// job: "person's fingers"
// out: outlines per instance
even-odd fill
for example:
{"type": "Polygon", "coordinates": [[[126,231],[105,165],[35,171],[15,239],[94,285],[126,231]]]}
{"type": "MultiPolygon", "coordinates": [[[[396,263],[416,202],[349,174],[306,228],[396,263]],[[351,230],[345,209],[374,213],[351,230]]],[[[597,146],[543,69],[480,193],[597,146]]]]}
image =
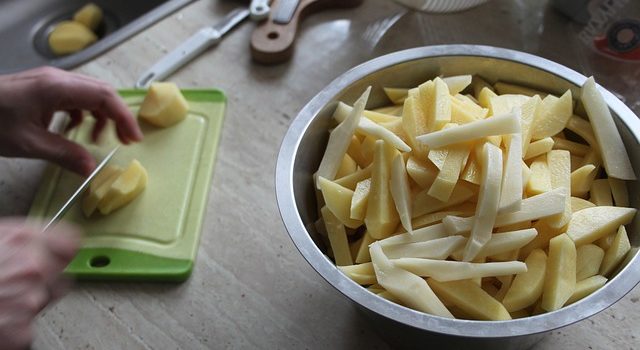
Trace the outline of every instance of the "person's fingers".
{"type": "Polygon", "coordinates": [[[44,240],[45,247],[50,254],[58,259],[60,259],[65,266],[72,260],[80,246],[81,238],[82,234],[79,228],[73,225],[62,222],[60,222],[50,227],[47,231],[42,233],[44,240]]]}
{"type": "Polygon", "coordinates": [[[95,161],[88,151],[80,145],[66,139],[60,135],[49,132],[45,130],[35,128],[25,133],[25,137],[22,141],[23,152],[22,156],[33,158],[40,158],[48,160],[58,164],[63,167],[86,177],[94,169],[96,165],[95,161]]]}
{"type": "MultiPolygon", "coordinates": [[[[93,111],[92,114],[96,120],[96,122],[92,131],[92,133],[91,137],[93,142],[98,142],[99,138],[107,124],[108,118],[98,111],[93,111]]],[[[117,130],[116,128],[116,132],[118,132],[117,130]]],[[[118,137],[120,138],[119,134],[118,137]]]]}
{"type": "Polygon", "coordinates": [[[67,132],[80,125],[83,119],[83,113],[81,110],[77,109],[72,109],[74,110],[69,110],[68,113],[70,121],[69,122],[65,128],[65,132],[67,132]]]}
{"type": "Polygon", "coordinates": [[[41,86],[45,97],[50,101],[55,101],[54,108],[66,110],[69,109],[85,109],[95,111],[99,111],[109,118],[115,121],[116,127],[121,133],[121,141],[140,141],[143,137],[142,133],[134,117],[123,101],[113,88],[106,83],[98,82],[91,80],[78,78],[74,75],[64,74],[49,74],[45,83],[41,86]]]}

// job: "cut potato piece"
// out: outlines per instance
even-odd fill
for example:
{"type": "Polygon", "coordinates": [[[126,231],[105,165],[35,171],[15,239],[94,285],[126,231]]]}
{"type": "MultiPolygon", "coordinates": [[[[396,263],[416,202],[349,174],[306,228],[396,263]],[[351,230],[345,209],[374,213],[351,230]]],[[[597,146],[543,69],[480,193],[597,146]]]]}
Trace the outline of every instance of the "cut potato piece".
{"type": "Polygon", "coordinates": [[[554,138],[544,138],[542,139],[531,142],[527,148],[527,153],[522,158],[526,160],[534,158],[547,153],[553,149],[554,145],[554,138]]]}
{"type": "MultiPolygon", "coordinates": [[[[521,205],[521,210],[516,212],[500,214],[496,217],[494,227],[501,227],[518,223],[534,220],[561,213],[564,209],[564,196],[568,196],[564,189],[558,189],[522,200],[521,205]]],[[[453,216],[447,216],[442,220],[447,232],[451,235],[459,235],[470,231],[472,227],[475,217],[461,218],[453,216]]]]}
{"type": "Polygon", "coordinates": [[[547,192],[552,190],[551,181],[551,175],[548,164],[546,155],[542,155],[537,158],[532,162],[530,166],[531,174],[526,188],[528,193],[532,195],[537,195],[542,193],[547,192]]]}
{"type": "Polygon", "coordinates": [[[574,115],[568,121],[566,127],[569,130],[575,133],[585,140],[589,145],[597,150],[600,147],[597,141],[591,125],[588,121],[578,116],[574,115]]]}
{"type": "Polygon", "coordinates": [[[527,270],[525,263],[517,261],[503,262],[478,263],[416,258],[412,258],[406,257],[397,259],[391,260],[395,265],[412,273],[424,277],[429,277],[442,282],[494,276],[503,276],[526,272],[527,270]]]}
{"type": "Polygon", "coordinates": [[[626,180],[636,180],[636,176],[633,169],[621,137],[618,131],[608,106],[596,85],[593,77],[589,77],[582,87],[581,95],[581,99],[593,128],[594,133],[598,144],[606,147],[599,147],[602,154],[602,158],[606,172],[611,177],[626,180]]]}
{"type": "MultiPolygon", "coordinates": [[[[160,127],[168,127],[176,124],[185,119],[188,113],[188,103],[175,83],[167,82],[153,82],[150,87],[140,107],[138,114],[141,119],[153,125],[160,127]]],[[[345,152],[344,151],[336,159],[336,171],[340,164],[345,152]]],[[[350,141],[350,136],[346,141],[345,151],[350,141]]]]}
{"type": "Polygon", "coordinates": [[[525,261],[527,271],[516,276],[513,281],[502,302],[506,309],[511,312],[523,309],[532,305],[539,299],[542,294],[545,279],[547,258],[546,254],[540,249],[534,249],[528,256],[525,261]]]}
{"type": "Polygon", "coordinates": [[[401,244],[407,244],[428,241],[445,237],[449,236],[443,225],[444,224],[436,224],[434,225],[414,230],[413,233],[404,233],[400,234],[378,241],[379,244],[384,247],[392,245],[401,244]]]}
{"type": "Polygon", "coordinates": [[[339,185],[322,177],[318,177],[318,183],[327,207],[344,225],[350,228],[357,228],[362,224],[362,220],[355,220],[351,218],[351,205],[354,195],[354,191],[339,185]]]}
{"type": "Polygon", "coordinates": [[[469,156],[465,167],[460,177],[462,179],[476,185],[480,185],[481,179],[481,174],[480,167],[476,159],[475,152],[471,152],[469,156]]]}
{"type": "Polygon", "coordinates": [[[428,190],[423,190],[416,195],[413,201],[412,207],[413,213],[412,211],[413,218],[445,209],[452,206],[463,203],[473,197],[474,193],[468,186],[458,183],[454,188],[452,193],[447,202],[441,201],[429,195],[428,194],[428,190]]]}
{"type": "Polygon", "coordinates": [[[624,226],[620,226],[611,245],[605,254],[600,269],[600,275],[606,276],[610,276],[614,270],[624,259],[630,250],[631,248],[629,239],[626,230],[624,226]]]}
{"type": "Polygon", "coordinates": [[[605,285],[608,279],[600,275],[596,275],[583,280],[576,283],[575,291],[566,303],[568,305],[580,300],[596,291],[605,285]]]}
{"type": "Polygon", "coordinates": [[[586,164],[577,169],[571,173],[571,192],[572,196],[581,197],[585,196],[590,190],[593,180],[593,173],[596,172],[596,167],[592,164],[586,164]]]}
{"type": "Polygon", "coordinates": [[[522,154],[522,135],[519,133],[514,133],[508,138],[506,155],[504,167],[504,173],[502,179],[500,199],[499,212],[511,212],[520,210],[520,206],[523,195],[522,170],[521,162],[522,154]]]}
{"type": "Polygon", "coordinates": [[[430,187],[435,179],[438,175],[438,169],[429,161],[424,162],[412,156],[407,160],[406,166],[406,170],[408,174],[421,188],[425,189],[430,187]]]}
{"type": "Polygon", "coordinates": [[[145,188],[147,183],[148,177],[146,170],[138,161],[134,159],[130,163],[126,169],[121,173],[119,175],[111,185],[108,191],[98,203],[98,209],[102,215],[106,215],[134,200],[145,188]]]}
{"type": "Polygon", "coordinates": [[[361,285],[369,285],[376,284],[377,282],[372,262],[365,263],[356,265],[338,265],[337,268],[355,282],[361,285]]]}
{"type": "Polygon", "coordinates": [[[357,184],[356,188],[353,194],[350,207],[350,218],[359,221],[363,221],[365,216],[369,196],[371,181],[370,179],[365,179],[357,184]]]}
{"type": "Polygon", "coordinates": [[[629,207],[629,193],[625,181],[610,177],[608,180],[612,195],[616,206],[623,207],[629,207]]]}
{"type": "Polygon", "coordinates": [[[470,280],[465,280],[442,282],[430,278],[427,281],[435,293],[446,302],[456,306],[474,319],[498,321],[503,320],[510,320],[511,316],[500,302],[495,299],[474,282],[470,280]]]}
{"type": "Polygon", "coordinates": [[[447,155],[444,163],[438,175],[429,189],[427,193],[433,197],[444,202],[448,201],[458,181],[461,172],[469,155],[470,150],[468,146],[463,144],[453,145],[448,147],[447,155]]]}
{"type": "MultiPolygon", "coordinates": [[[[410,152],[411,148],[400,137],[381,125],[376,123],[368,118],[360,118],[357,125],[357,131],[364,134],[369,135],[375,138],[384,140],[397,149],[404,152],[410,152]]],[[[348,116],[353,108],[341,102],[336,109],[333,116],[338,122],[342,123],[348,116]],[[344,112],[340,111],[344,108],[344,112]]]]}
{"type": "Polygon", "coordinates": [[[574,243],[566,234],[562,234],[551,239],[549,243],[549,253],[542,297],[541,306],[544,310],[549,311],[558,310],[564,305],[574,292],[576,284],[576,248],[574,243]]]}
{"type": "Polygon", "coordinates": [[[479,103],[482,107],[490,109],[489,110],[489,114],[492,115],[494,114],[492,109],[492,105],[491,100],[496,97],[498,97],[498,95],[494,92],[492,87],[483,87],[479,93],[474,96],[476,96],[479,103]]]}
{"type": "Polygon", "coordinates": [[[417,136],[416,140],[420,143],[432,148],[441,148],[452,144],[470,141],[489,136],[496,135],[510,134],[520,132],[520,120],[519,113],[510,112],[510,113],[492,117],[470,123],[417,136]]]}
{"type": "Polygon", "coordinates": [[[530,228],[521,230],[508,231],[500,233],[496,233],[492,234],[490,241],[482,248],[478,254],[477,258],[482,258],[514,251],[524,246],[533,240],[538,234],[536,228],[530,228]]]}
{"type": "Polygon", "coordinates": [[[552,137],[554,142],[553,147],[554,149],[565,150],[569,151],[572,155],[581,156],[585,156],[591,149],[591,147],[587,145],[571,141],[557,137],[552,137]]]}
{"type": "Polygon", "coordinates": [[[386,95],[390,101],[394,104],[400,104],[404,102],[407,96],[409,88],[396,88],[384,87],[383,90],[386,95]]]}
{"type": "Polygon", "coordinates": [[[358,170],[355,172],[344,177],[335,180],[334,182],[339,185],[347,188],[351,190],[355,190],[358,183],[366,179],[371,177],[372,166],[370,165],[365,168],[358,170]]]}
{"type": "Polygon", "coordinates": [[[96,176],[90,184],[87,192],[84,198],[83,197],[82,208],[83,212],[86,217],[90,217],[96,209],[111,187],[113,183],[124,170],[119,167],[110,165],[106,165],[96,176]]]}
{"type": "Polygon", "coordinates": [[[451,121],[460,124],[464,124],[472,122],[483,119],[488,115],[488,109],[480,107],[473,102],[467,100],[463,100],[452,96],[451,99],[451,121]]]}
{"type": "Polygon", "coordinates": [[[574,213],[583,209],[588,208],[594,207],[597,206],[593,203],[587,200],[581,198],[575,197],[571,197],[571,205],[572,213],[574,213]]]}
{"type": "Polygon", "coordinates": [[[95,32],[102,21],[103,17],[103,13],[100,7],[93,3],[88,3],[80,9],[74,13],[73,17],[73,21],[77,22],[83,25],[95,32]]]}
{"type": "Polygon", "coordinates": [[[474,259],[485,244],[490,240],[498,210],[500,198],[502,174],[502,151],[497,147],[489,143],[485,143],[482,152],[483,159],[481,172],[482,174],[479,197],[470,236],[465,247],[464,254],[464,261],[470,261],[474,259]]]}
{"type": "Polygon", "coordinates": [[[393,202],[389,184],[390,182],[391,161],[397,152],[386,145],[385,141],[377,140],[373,163],[371,185],[366,214],[364,221],[369,232],[374,239],[381,239],[387,237],[394,231],[399,221],[399,217],[393,202]]]}
{"type": "Polygon", "coordinates": [[[422,107],[424,111],[428,126],[430,131],[440,130],[445,125],[451,121],[451,101],[448,87],[442,79],[436,77],[431,85],[426,83],[419,86],[419,95],[422,102],[422,107]]]}
{"type": "Polygon", "coordinates": [[[326,206],[321,209],[322,216],[327,230],[328,236],[333,253],[336,265],[341,266],[352,265],[353,261],[350,250],[344,225],[333,213],[327,206],[326,206]]]}
{"type": "Polygon", "coordinates": [[[77,52],[92,44],[97,40],[97,36],[88,28],[82,24],[74,21],[62,21],[55,25],[53,31],[49,34],[48,41],[49,47],[54,54],[59,55],[65,55],[77,52]]]}
{"type": "Polygon", "coordinates": [[[533,250],[538,249],[547,249],[550,239],[553,238],[564,232],[560,229],[552,228],[546,223],[542,220],[539,220],[532,225],[532,226],[538,233],[533,240],[520,249],[519,256],[522,259],[526,258],[533,250]]]}
{"type": "Polygon", "coordinates": [[[594,244],[587,244],[577,247],[576,276],[577,281],[580,281],[595,275],[599,272],[605,253],[603,249],[594,244]]]}
{"type": "Polygon", "coordinates": [[[324,154],[316,173],[316,187],[320,190],[320,185],[317,178],[322,177],[328,180],[334,180],[342,159],[348,148],[352,138],[360,120],[368,99],[372,87],[368,87],[362,95],[358,99],[348,117],[335,128],[330,134],[328,143],[324,154]]]}
{"type": "Polygon", "coordinates": [[[369,252],[369,245],[376,240],[366,231],[364,233],[357,252],[355,256],[355,263],[360,264],[370,262],[371,258],[369,252]]]}
{"type": "Polygon", "coordinates": [[[453,251],[465,245],[466,238],[462,236],[451,236],[431,240],[423,242],[418,242],[403,244],[388,245],[383,247],[386,256],[391,259],[406,258],[446,259],[453,251]]]}
{"type": "Polygon", "coordinates": [[[606,179],[597,179],[592,182],[590,192],[591,198],[589,200],[598,206],[612,206],[613,204],[611,189],[609,185],[609,181],[606,179]]]}
{"type": "Polygon", "coordinates": [[[402,114],[402,123],[403,129],[408,138],[409,145],[412,149],[412,154],[419,159],[425,159],[429,151],[428,147],[416,141],[416,136],[424,134],[431,131],[426,119],[425,114],[420,105],[419,98],[415,95],[409,95],[405,101],[402,114]]]}
{"type": "Polygon", "coordinates": [[[439,171],[443,169],[445,161],[447,157],[449,149],[448,147],[443,147],[445,148],[433,149],[429,150],[428,156],[428,160],[434,165],[435,165],[438,170],[439,171]]]}
{"type": "Polygon", "coordinates": [[[370,252],[376,276],[379,284],[404,304],[414,309],[434,315],[449,318],[453,318],[453,316],[431,289],[425,280],[409,272],[397,267],[385,256],[381,246],[374,242],[370,247],[370,252]]]}
{"type": "Polygon", "coordinates": [[[355,161],[347,154],[345,154],[342,161],[337,173],[336,174],[336,178],[340,178],[348,175],[354,173],[357,169],[357,165],[355,161]]]}
{"type": "MultiPolygon", "coordinates": [[[[571,188],[570,153],[565,150],[552,150],[547,155],[547,161],[550,173],[551,187],[554,189],[564,189],[567,193],[571,193],[571,188]]],[[[552,228],[560,228],[565,226],[571,218],[572,213],[571,206],[571,196],[565,196],[565,208],[563,213],[544,219],[552,228]]]]}
{"type": "Polygon", "coordinates": [[[494,91],[494,87],[485,80],[479,76],[477,75],[472,75],[472,78],[471,87],[473,91],[473,95],[478,99],[482,90],[486,88],[486,90],[492,93],[497,96],[494,91]]]}
{"type": "Polygon", "coordinates": [[[532,136],[533,124],[537,115],[539,107],[542,101],[540,96],[536,96],[529,98],[526,102],[522,104],[521,109],[521,116],[522,150],[522,154],[526,155],[528,151],[528,148],[531,142],[532,136]]]}
{"type": "Polygon", "coordinates": [[[621,225],[625,225],[631,222],[638,209],[633,208],[602,206],[597,206],[592,208],[587,208],[575,213],[569,223],[566,233],[578,246],[594,242],[596,240],[609,234],[621,225]]]}
{"type": "Polygon", "coordinates": [[[353,135],[346,154],[350,156],[357,164],[360,168],[364,168],[371,164],[372,159],[368,158],[363,151],[361,142],[356,135],[353,135]]]}
{"type": "Polygon", "coordinates": [[[523,104],[529,100],[529,97],[521,95],[507,94],[503,94],[496,96],[492,96],[489,101],[490,105],[489,107],[491,116],[496,116],[511,113],[513,109],[517,109],[521,108],[523,104]]]}
{"type": "Polygon", "coordinates": [[[465,89],[471,84],[472,80],[472,75],[458,75],[456,76],[451,76],[442,78],[442,81],[447,85],[450,95],[455,95],[461,92],[465,89]]]}
{"type": "Polygon", "coordinates": [[[393,158],[391,169],[390,190],[397,212],[399,215],[401,224],[407,232],[412,233],[413,230],[411,221],[412,217],[410,189],[409,182],[404,161],[402,155],[398,154],[393,158]]]}
{"type": "Polygon", "coordinates": [[[540,108],[540,113],[536,116],[532,132],[532,139],[540,139],[553,136],[562,131],[565,127],[569,119],[573,114],[573,103],[571,90],[567,90],[560,98],[550,95],[546,96],[542,101],[540,108]]]}
{"type": "Polygon", "coordinates": [[[499,95],[511,94],[520,95],[525,95],[531,97],[537,95],[542,98],[546,97],[549,94],[544,92],[534,89],[520,85],[507,83],[498,81],[494,85],[495,89],[499,95]]]}

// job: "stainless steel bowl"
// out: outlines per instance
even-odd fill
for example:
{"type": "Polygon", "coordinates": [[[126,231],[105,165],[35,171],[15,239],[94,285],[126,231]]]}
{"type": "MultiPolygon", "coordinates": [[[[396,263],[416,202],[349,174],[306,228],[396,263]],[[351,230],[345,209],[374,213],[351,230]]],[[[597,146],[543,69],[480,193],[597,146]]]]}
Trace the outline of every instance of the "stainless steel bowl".
{"type": "MultiPolygon", "coordinates": [[[[528,318],[495,322],[445,319],[412,310],[390,302],[369,292],[342,274],[325,254],[325,248],[317,237],[313,224],[317,217],[315,195],[311,175],[316,171],[327,141],[331,115],[338,101],[353,102],[368,85],[373,87],[367,108],[374,108],[388,103],[381,87],[411,87],[439,75],[478,74],[491,81],[502,80],[558,93],[571,89],[574,96],[579,96],[579,88],[587,78],[564,66],[536,56],[511,50],[484,46],[464,45],[444,45],[410,49],[375,58],[348,71],[336,79],[313,98],[296,117],[285,136],[278,156],[276,174],[276,188],[278,204],[283,220],[291,238],[303,256],[324,279],[350,299],[373,320],[374,326],[381,330],[381,334],[395,345],[413,347],[420,344],[446,343],[447,348],[472,346],[476,348],[494,347],[523,349],[535,343],[544,333],[585,319],[607,308],[631,291],[640,280],[640,258],[637,253],[640,240],[637,230],[640,219],[636,218],[629,230],[631,243],[634,250],[627,265],[601,289],[583,300],[554,312],[528,318]]],[[[605,98],[616,118],[616,122],[633,164],[636,174],[640,174],[640,121],[630,109],[611,93],[601,88],[605,98]]],[[[630,199],[633,206],[638,207],[638,182],[630,183],[630,199]]]]}

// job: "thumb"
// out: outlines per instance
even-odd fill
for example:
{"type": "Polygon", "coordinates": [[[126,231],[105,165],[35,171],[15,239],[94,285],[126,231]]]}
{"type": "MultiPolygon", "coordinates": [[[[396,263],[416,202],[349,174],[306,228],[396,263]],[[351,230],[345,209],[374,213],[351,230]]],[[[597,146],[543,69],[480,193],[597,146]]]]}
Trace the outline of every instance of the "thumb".
{"type": "Polygon", "coordinates": [[[59,165],[69,170],[85,176],[89,174],[95,167],[95,161],[91,155],[84,147],[61,136],[44,130],[39,129],[34,136],[34,141],[30,146],[30,157],[46,159],[59,165]]]}

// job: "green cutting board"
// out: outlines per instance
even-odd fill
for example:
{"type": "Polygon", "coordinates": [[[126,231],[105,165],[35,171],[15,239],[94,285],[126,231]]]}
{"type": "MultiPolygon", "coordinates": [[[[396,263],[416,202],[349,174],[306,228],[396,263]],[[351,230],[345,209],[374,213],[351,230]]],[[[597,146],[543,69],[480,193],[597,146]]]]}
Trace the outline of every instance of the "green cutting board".
{"type": "MultiPolygon", "coordinates": [[[[185,120],[169,128],[160,128],[139,122],[145,136],[143,142],[121,147],[109,163],[125,168],[132,159],[138,159],[148,172],[149,180],[143,193],[130,203],[106,216],[96,213],[87,219],[82,213],[80,199],[72,206],[62,219],[80,225],[85,231],[82,248],[65,271],[78,279],[108,280],[183,281],[189,277],[196,257],[219,137],[224,117],[226,99],[223,93],[217,90],[181,90],[189,103],[189,114],[185,120]]],[[[53,216],[83,180],[80,176],[52,165],[46,171],[29,213],[31,217],[46,219],[53,216]]],[[[94,120],[86,117],[82,124],[67,136],[71,139],[86,146],[99,162],[117,143],[113,132],[106,132],[105,138],[94,145],[89,139],[94,120]]],[[[146,93],[142,90],[121,90],[120,93],[135,115],[146,93]]]]}

